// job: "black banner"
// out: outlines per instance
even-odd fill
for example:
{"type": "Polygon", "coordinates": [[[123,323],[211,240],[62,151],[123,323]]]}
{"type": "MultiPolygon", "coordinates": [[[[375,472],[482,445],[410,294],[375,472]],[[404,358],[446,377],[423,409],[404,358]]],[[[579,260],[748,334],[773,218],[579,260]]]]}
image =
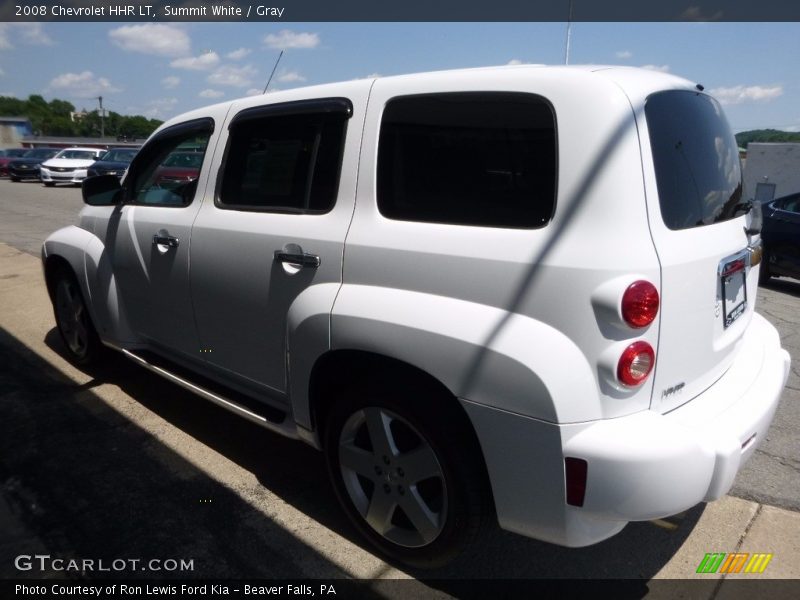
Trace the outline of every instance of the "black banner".
{"type": "Polygon", "coordinates": [[[491,22],[517,21],[636,22],[703,21],[800,21],[800,3],[783,0],[660,0],[656,2],[637,0],[434,0],[215,0],[9,0],[0,6],[0,21],[49,21],[74,22],[111,21],[168,22],[172,21],[287,22],[491,22]]]}

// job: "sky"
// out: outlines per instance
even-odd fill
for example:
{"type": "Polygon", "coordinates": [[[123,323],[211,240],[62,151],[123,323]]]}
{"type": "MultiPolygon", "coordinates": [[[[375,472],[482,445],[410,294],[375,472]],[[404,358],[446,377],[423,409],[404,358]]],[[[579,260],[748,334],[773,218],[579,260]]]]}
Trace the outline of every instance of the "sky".
{"type": "MultiPolygon", "coordinates": [[[[281,50],[285,51],[270,85],[270,91],[375,76],[515,63],[564,64],[567,23],[71,23],[0,23],[0,95],[25,98],[32,93],[70,101],[79,109],[94,110],[101,95],[105,109],[124,114],[139,114],[163,120],[204,105],[261,93],[281,50]]],[[[618,64],[666,71],[700,83],[723,103],[733,131],[766,128],[800,132],[800,23],[576,23],[571,26],[569,64],[618,64]]]]}

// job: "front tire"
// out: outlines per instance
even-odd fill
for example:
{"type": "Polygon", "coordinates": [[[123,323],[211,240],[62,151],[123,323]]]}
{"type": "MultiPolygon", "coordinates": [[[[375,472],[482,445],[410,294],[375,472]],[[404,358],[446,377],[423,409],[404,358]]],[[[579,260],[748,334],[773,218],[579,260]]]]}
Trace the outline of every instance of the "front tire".
{"type": "Polygon", "coordinates": [[[446,407],[448,398],[428,397],[412,389],[397,390],[372,386],[353,391],[335,405],[327,421],[325,446],[328,468],[338,499],[360,533],[386,557],[412,567],[431,568],[442,566],[457,556],[478,534],[484,526],[489,509],[485,470],[474,436],[463,413],[457,414],[458,406],[446,407]]]}
{"type": "Polygon", "coordinates": [[[43,182],[46,187],[52,187],[56,184],[53,182],[43,182]]]}
{"type": "Polygon", "coordinates": [[[88,366],[99,362],[104,348],[94,327],[77,280],[71,271],[65,267],[59,267],[53,278],[53,305],[57,328],[66,348],[69,360],[79,366],[88,366]]]}

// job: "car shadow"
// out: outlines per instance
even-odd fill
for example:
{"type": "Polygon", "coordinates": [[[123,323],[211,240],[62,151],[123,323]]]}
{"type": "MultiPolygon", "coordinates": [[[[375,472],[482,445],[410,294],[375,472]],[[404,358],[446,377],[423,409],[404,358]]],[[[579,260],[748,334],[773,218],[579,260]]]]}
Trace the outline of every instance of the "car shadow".
{"type": "MultiPolygon", "coordinates": [[[[133,399],[171,424],[224,456],[255,476],[264,488],[309,517],[369,552],[374,552],[365,545],[338,505],[328,479],[323,455],[305,444],[284,438],[227,412],[116,354],[111,354],[105,366],[86,372],[94,378],[85,388],[108,382],[118,386],[133,399]]],[[[589,548],[571,549],[533,540],[502,531],[495,524],[480,542],[447,567],[431,571],[414,571],[410,573],[432,587],[458,596],[462,595],[461,581],[480,579],[491,580],[557,578],[622,579],[649,579],[659,572],[686,540],[703,513],[704,505],[698,505],[682,515],[669,530],[646,523],[631,523],[617,536],[589,548]]],[[[54,328],[48,333],[45,342],[55,351],[64,355],[64,348],[54,328]]],[[[250,514],[259,521],[248,526],[268,530],[275,528],[265,518],[250,514]]],[[[213,525],[204,524],[205,534],[215,534],[213,525]]]]}

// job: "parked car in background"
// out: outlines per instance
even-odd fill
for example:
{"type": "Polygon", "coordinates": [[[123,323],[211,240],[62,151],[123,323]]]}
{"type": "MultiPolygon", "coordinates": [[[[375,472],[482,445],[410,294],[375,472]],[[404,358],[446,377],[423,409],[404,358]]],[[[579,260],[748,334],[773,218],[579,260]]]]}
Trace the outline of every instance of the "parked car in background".
{"type": "Polygon", "coordinates": [[[41,163],[55,156],[61,150],[58,148],[35,148],[29,150],[20,158],[11,161],[8,165],[8,171],[11,181],[17,182],[26,179],[40,179],[40,167],[41,163]]]}
{"type": "Polygon", "coordinates": [[[51,187],[58,183],[65,183],[80,184],[87,176],[87,170],[99,157],[106,153],[106,149],[96,148],[73,147],[62,150],[52,158],[41,164],[40,169],[40,177],[45,186],[51,187]]]}
{"type": "Polygon", "coordinates": [[[89,167],[87,171],[87,176],[108,175],[114,175],[121,178],[130,163],[137,152],[139,148],[114,148],[105,153],[100,159],[89,167]]]}
{"type": "Polygon", "coordinates": [[[171,152],[156,170],[155,184],[168,189],[175,188],[195,180],[198,177],[204,154],[202,152],[184,151],[171,152]]]}
{"type": "Polygon", "coordinates": [[[8,149],[2,150],[2,155],[0,155],[0,177],[8,176],[8,164],[12,161],[23,156],[29,149],[23,148],[12,148],[8,149]]]}
{"type": "Polygon", "coordinates": [[[763,207],[763,224],[761,238],[764,245],[764,258],[762,268],[760,272],[760,282],[765,282],[774,276],[785,276],[800,279],[800,192],[774,200],[763,207]]]}

